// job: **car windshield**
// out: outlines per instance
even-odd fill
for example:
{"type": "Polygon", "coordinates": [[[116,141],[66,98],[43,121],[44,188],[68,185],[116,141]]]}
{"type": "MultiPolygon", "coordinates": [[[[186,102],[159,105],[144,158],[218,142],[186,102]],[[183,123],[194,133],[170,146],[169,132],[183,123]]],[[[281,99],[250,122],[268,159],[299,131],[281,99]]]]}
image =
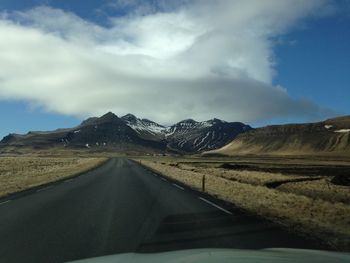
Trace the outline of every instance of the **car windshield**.
{"type": "Polygon", "coordinates": [[[88,262],[185,262],[264,262],[301,262],[306,258],[319,262],[350,262],[350,51],[350,6],[348,0],[173,0],[79,0],[69,1],[47,0],[0,0],[0,190],[0,262],[70,262],[80,260],[93,260],[88,262]]]}

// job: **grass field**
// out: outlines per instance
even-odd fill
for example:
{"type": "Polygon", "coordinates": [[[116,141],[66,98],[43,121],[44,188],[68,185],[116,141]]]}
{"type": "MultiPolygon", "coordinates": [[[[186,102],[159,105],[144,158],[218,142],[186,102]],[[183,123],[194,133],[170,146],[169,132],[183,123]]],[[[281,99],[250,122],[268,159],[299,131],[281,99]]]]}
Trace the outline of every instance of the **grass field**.
{"type": "MultiPolygon", "coordinates": [[[[332,175],[328,174],[331,165],[328,160],[323,161],[305,161],[299,160],[289,161],[283,164],[283,160],[258,162],[249,160],[239,160],[239,164],[249,164],[254,163],[254,168],[235,164],[238,169],[225,169],[223,165],[233,160],[221,160],[169,158],[156,157],[152,158],[140,158],[136,160],[166,176],[170,177],[186,184],[197,190],[201,190],[203,174],[206,179],[205,191],[210,194],[260,216],[264,217],[283,225],[294,231],[312,236],[323,241],[331,249],[350,251],[350,187],[331,184],[332,175]],[[301,173],[289,173],[294,170],[301,173]],[[322,176],[316,175],[317,170],[322,176]],[[266,172],[270,170],[275,172],[266,172]]],[[[335,173],[343,170],[333,166],[335,173]]],[[[338,164],[346,166],[347,162],[343,161],[338,164]]],[[[348,171],[344,167],[343,171],[348,171]]]]}
{"type": "Polygon", "coordinates": [[[106,161],[106,158],[87,158],[65,157],[46,158],[44,157],[0,157],[0,197],[2,197],[12,193],[20,191],[47,183],[70,177],[93,168],[106,161]]]}

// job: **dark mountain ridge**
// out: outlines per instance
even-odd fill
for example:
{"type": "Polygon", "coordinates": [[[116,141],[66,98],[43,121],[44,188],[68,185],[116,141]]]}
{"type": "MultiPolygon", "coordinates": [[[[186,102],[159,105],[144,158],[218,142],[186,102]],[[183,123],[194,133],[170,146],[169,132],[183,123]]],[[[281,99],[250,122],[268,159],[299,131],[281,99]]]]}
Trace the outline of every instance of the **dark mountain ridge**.
{"type": "Polygon", "coordinates": [[[168,127],[163,126],[147,119],[140,119],[130,113],[120,118],[113,113],[109,112],[102,116],[89,118],[76,127],[67,129],[59,129],[54,131],[42,132],[30,132],[24,135],[14,134],[10,134],[4,137],[0,142],[0,148],[5,149],[10,147],[15,148],[47,149],[53,147],[96,149],[102,150],[104,149],[125,151],[154,152],[161,152],[196,153],[207,150],[215,149],[223,146],[234,139],[239,134],[251,130],[250,126],[237,122],[227,122],[217,119],[202,122],[198,122],[193,120],[185,120],[168,127]]]}

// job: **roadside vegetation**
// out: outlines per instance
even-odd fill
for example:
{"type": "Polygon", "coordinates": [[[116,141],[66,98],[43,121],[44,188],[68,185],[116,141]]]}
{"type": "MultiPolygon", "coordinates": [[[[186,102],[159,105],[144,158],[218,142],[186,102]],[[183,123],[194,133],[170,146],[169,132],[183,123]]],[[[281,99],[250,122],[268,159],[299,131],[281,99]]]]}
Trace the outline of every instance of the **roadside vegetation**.
{"type": "Polygon", "coordinates": [[[107,160],[106,158],[87,158],[65,157],[46,158],[44,157],[0,157],[0,197],[4,196],[30,188],[73,176],[98,166],[107,160]]]}
{"type": "Polygon", "coordinates": [[[319,239],[330,249],[350,251],[350,186],[335,185],[331,183],[332,176],[303,175],[253,171],[248,171],[241,167],[237,169],[224,169],[223,163],[217,162],[212,163],[188,160],[180,160],[159,157],[151,158],[135,159],[146,166],[166,176],[179,181],[197,190],[202,191],[202,179],[205,174],[205,192],[258,215],[269,219],[285,226],[292,231],[319,239]]]}

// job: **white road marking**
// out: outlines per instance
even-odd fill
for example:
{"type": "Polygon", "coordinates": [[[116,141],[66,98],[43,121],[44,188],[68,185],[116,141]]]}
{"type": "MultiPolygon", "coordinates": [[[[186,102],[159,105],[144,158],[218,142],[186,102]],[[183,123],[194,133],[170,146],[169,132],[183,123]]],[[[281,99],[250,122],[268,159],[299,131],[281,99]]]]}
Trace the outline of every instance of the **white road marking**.
{"type": "Polygon", "coordinates": [[[173,184],[174,186],[182,190],[186,190],[184,188],[174,183],[173,184]]]}
{"type": "Polygon", "coordinates": [[[207,200],[204,198],[200,197],[198,198],[205,202],[213,206],[226,213],[231,215],[233,214],[229,211],[213,203],[208,200],[207,200]]]}
{"type": "Polygon", "coordinates": [[[67,183],[73,181],[73,179],[67,179],[69,180],[65,180],[64,183],[67,183]]]}
{"type": "Polygon", "coordinates": [[[10,202],[12,200],[6,200],[8,201],[1,202],[0,205],[3,205],[10,202]]]}
{"type": "Polygon", "coordinates": [[[35,192],[39,192],[47,190],[53,187],[54,186],[50,186],[40,189],[39,189],[35,192]]]}
{"type": "Polygon", "coordinates": [[[163,181],[167,181],[165,178],[161,177],[161,178],[163,181]]]}

